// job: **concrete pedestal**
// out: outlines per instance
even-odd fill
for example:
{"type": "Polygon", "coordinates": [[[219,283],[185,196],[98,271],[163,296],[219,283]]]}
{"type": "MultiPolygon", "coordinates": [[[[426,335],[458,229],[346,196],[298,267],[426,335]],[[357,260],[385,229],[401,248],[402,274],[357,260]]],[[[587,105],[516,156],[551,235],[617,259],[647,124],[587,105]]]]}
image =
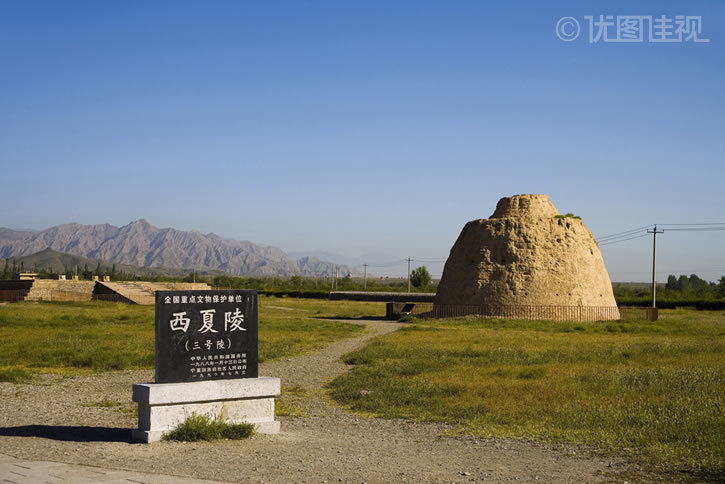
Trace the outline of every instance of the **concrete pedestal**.
{"type": "Polygon", "coordinates": [[[170,431],[194,413],[208,415],[212,418],[221,417],[230,423],[254,423],[257,432],[270,434],[279,433],[280,423],[274,420],[274,398],[280,394],[280,378],[260,377],[258,378],[189,382],[185,383],[133,384],[133,401],[138,402],[138,429],[133,432],[133,440],[148,443],[160,440],[163,433],[170,431]]]}

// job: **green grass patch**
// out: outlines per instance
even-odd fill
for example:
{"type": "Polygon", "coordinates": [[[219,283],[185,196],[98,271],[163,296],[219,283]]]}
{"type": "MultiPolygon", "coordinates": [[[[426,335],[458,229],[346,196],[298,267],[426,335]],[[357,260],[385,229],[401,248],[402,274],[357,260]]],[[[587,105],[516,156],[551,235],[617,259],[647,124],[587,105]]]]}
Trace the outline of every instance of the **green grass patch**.
{"type": "Polygon", "coordinates": [[[150,368],[154,365],[154,344],[153,307],[130,305],[97,301],[85,303],[39,303],[23,302],[0,307],[0,342],[4,350],[0,354],[0,365],[10,365],[31,372],[50,372],[60,374],[78,374],[90,371],[150,368]]]}
{"type": "MultiPolygon", "coordinates": [[[[62,375],[73,375],[114,370],[154,368],[154,307],[101,301],[93,301],[85,303],[43,302],[21,302],[0,306],[0,380],[16,383],[28,382],[34,373],[52,373],[62,375]]],[[[308,300],[259,296],[259,361],[289,357],[320,349],[331,342],[358,334],[365,329],[357,325],[318,318],[351,318],[367,315],[384,314],[383,303],[308,300]]]]}
{"type": "Polygon", "coordinates": [[[624,453],[625,448],[634,450],[630,455],[635,461],[669,473],[700,479],[725,476],[725,326],[725,312],[706,312],[690,310],[663,310],[659,321],[575,322],[555,322],[470,318],[439,320],[418,320],[415,324],[375,340],[343,359],[356,367],[330,384],[333,398],[355,410],[366,414],[453,423],[460,433],[485,437],[507,437],[583,443],[607,452],[624,453]]]}
{"type": "Polygon", "coordinates": [[[23,383],[30,383],[33,378],[33,374],[24,369],[16,367],[6,367],[4,368],[0,368],[0,382],[6,382],[18,384],[23,383]]]}
{"type": "Polygon", "coordinates": [[[227,423],[220,417],[213,419],[206,415],[192,414],[183,422],[170,432],[166,433],[162,436],[162,440],[173,441],[194,442],[224,439],[237,440],[246,439],[254,434],[254,425],[249,423],[233,424],[227,423]]]}
{"type": "Polygon", "coordinates": [[[311,299],[280,298],[260,296],[259,311],[259,361],[278,359],[316,351],[335,341],[361,334],[364,330],[363,326],[331,320],[323,318],[355,318],[367,315],[382,315],[384,311],[384,303],[341,301],[323,301],[311,299]]]}
{"type": "Polygon", "coordinates": [[[283,385],[281,389],[281,394],[275,401],[275,416],[301,417],[305,417],[307,416],[306,412],[298,406],[300,401],[306,396],[307,392],[302,386],[287,386],[283,385]]]}

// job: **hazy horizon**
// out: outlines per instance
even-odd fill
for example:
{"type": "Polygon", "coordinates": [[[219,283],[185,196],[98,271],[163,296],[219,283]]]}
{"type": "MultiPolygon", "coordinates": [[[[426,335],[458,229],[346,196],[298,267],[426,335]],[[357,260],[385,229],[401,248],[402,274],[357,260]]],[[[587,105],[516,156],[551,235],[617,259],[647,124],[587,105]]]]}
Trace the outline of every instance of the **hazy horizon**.
{"type": "MultiPolygon", "coordinates": [[[[392,277],[403,278],[407,277],[407,260],[393,255],[380,253],[370,253],[357,255],[353,254],[344,254],[321,250],[289,250],[279,247],[295,260],[307,256],[317,257],[322,260],[348,266],[364,272],[363,264],[368,264],[368,274],[372,277],[392,277]]],[[[443,260],[424,259],[411,257],[411,269],[420,266],[426,266],[429,270],[434,279],[439,279],[442,274],[447,253],[443,260]]],[[[668,275],[691,275],[692,272],[673,271],[669,269],[661,270],[658,264],[658,283],[664,283],[668,275]]],[[[616,278],[612,276],[612,271],[608,269],[612,282],[632,283],[651,282],[651,268],[650,266],[649,277],[636,279],[616,278]]],[[[9,227],[0,227],[20,231],[40,232],[52,227],[25,229],[9,227]]],[[[203,235],[215,234],[225,239],[238,240],[212,231],[203,235]]],[[[711,282],[718,282],[720,275],[709,279],[698,274],[702,278],[711,282]]],[[[137,219],[143,220],[160,229],[171,228],[177,228],[159,226],[145,219],[137,219]]],[[[53,226],[70,224],[78,222],[69,222],[65,224],[57,224],[53,226]]],[[[258,244],[268,246],[277,247],[269,244],[258,244]]],[[[625,274],[632,274],[632,272],[625,272],[625,274]]],[[[120,224],[119,227],[128,224],[120,224]]],[[[136,221],[128,221],[132,223],[136,221]]]]}

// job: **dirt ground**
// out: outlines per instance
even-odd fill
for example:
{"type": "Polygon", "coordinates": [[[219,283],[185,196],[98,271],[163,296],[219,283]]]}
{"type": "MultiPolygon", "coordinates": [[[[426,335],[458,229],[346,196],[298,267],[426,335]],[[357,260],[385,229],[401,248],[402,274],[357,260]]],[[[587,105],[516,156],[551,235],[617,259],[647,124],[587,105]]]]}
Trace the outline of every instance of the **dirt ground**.
{"type": "Polygon", "coordinates": [[[301,386],[307,391],[294,402],[304,416],[280,417],[281,433],[277,435],[257,435],[245,441],[220,441],[209,443],[158,442],[149,445],[130,443],[131,429],[137,425],[131,413],[131,384],[153,381],[153,371],[129,371],[62,379],[47,376],[42,384],[21,384],[0,383],[0,453],[23,459],[43,460],[235,482],[323,482],[536,482],[625,482],[624,475],[632,477],[632,469],[624,459],[600,456],[583,447],[513,440],[449,437],[446,425],[357,416],[331,404],[322,388],[324,383],[347,369],[340,356],[362,345],[370,338],[397,329],[400,324],[381,321],[359,321],[368,327],[368,334],[334,343],[317,353],[260,365],[260,375],[280,377],[283,386],[301,386]],[[117,406],[92,406],[103,400],[122,403],[117,406]]]}

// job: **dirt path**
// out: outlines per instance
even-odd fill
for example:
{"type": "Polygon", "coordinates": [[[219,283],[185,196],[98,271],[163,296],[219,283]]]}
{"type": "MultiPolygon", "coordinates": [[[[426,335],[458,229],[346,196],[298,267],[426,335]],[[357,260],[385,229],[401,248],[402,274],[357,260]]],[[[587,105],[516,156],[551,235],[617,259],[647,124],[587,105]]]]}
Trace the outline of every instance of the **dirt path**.
{"type": "Polygon", "coordinates": [[[283,386],[300,386],[306,390],[295,404],[305,413],[305,417],[280,417],[282,432],[275,436],[258,435],[249,440],[236,442],[131,444],[128,440],[135,421],[118,409],[131,408],[130,384],[152,380],[152,371],[120,372],[68,379],[47,386],[0,384],[0,453],[24,459],[45,460],[228,481],[253,482],[503,482],[511,481],[572,482],[617,481],[615,471],[625,469],[624,464],[590,454],[577,446],[551,445],[522,441],[444,437],[447,426],[354,416],[329,403],[322,387],[324,383],[348,368],[338,360],[342,355],[362,345],[371,338],[397,329],[400,324],[380,321],[358,321],[368,327],[368,334],[334,343],[318,353],[260,365],[260,374],[281,377],[283,386]],[[118,407],[88,406],[103,400],[124,402],[118,407]]]}

